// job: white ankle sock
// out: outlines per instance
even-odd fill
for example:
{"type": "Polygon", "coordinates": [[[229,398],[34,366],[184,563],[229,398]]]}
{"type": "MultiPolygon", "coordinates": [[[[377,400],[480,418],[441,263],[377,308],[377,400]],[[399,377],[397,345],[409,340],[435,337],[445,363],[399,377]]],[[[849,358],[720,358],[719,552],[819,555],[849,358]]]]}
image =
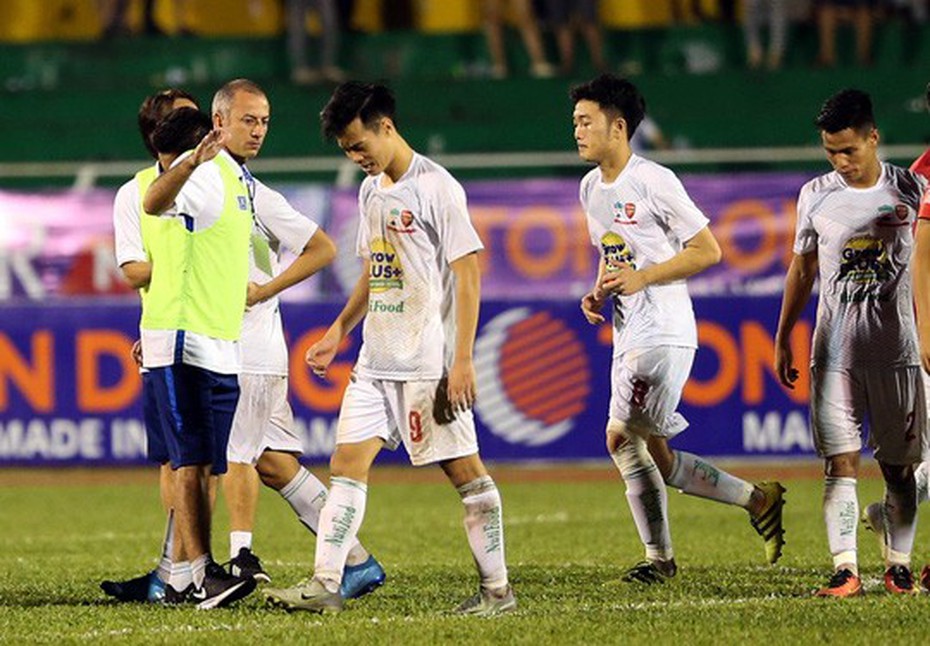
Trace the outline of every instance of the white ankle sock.
{"type": "Polygon", "coordinates": [[[207,564],[212,560],[209,553],[200,556],[190,561],[192,581],[196,589],[202,588],[205,575],[205,569],[207,564]]]}
{"type": "Polygon", "coordinates": [[[230,558],[234,558],[237,557],[241,548],[246,548],[251,550],[253,533],[249,531],[231,531],[229,536],[230,550],[230,558]]]}
{"type": "Polygon", "coordinates": [[[176,591],[180,592],[187,588],[193,582],[192,575],[191,565],[189,561],[172,563],[168,583],[176,591]]]}

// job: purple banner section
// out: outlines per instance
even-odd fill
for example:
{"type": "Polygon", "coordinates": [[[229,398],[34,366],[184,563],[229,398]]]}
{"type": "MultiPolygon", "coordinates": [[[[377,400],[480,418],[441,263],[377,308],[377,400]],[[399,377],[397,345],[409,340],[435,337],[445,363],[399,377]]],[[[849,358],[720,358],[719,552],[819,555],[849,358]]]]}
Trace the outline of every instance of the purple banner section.
{"type": "MultiPolygon", "coordinates": [[[[41,301],[47,298],[81,296],[122,296],[134,301],[137,295],[124,283],[115,258],[113,232],[113,205],[116,191],[109,189],[21,193],[0,191],[0,302],[41,301]]],[[[329,208],[330,189],[321,186],[283,187],[282,192],[292,205],[302,213],[313,216],[316,221],[325,221],[329,208]]],[[[287,293],[287,299],[316,299],[320,297],[319,279],[315,277],[287,293]]]]}
{"type": "MultiPolygon", "coordinates": [[[[561,299],[578,297],[589,289],[596,271],[597,255],[587,235],[585,219],[578,202],[578,179],[550,179],[481,181],[465,183],[472,219],[487,249],[481,256],[484,296],[491,298],[561,299]]],[[[54,296],[132,294],[123,284],[113,254],[112,223],[113,190],[25,195],[0,191],[0,301],[39,300],[54,296]]],[[[795,173],[745,173],[729,175],[684,175],[683,182],[698,206],[707,214],[725,255],[722,263],[691,282],[692,295],[778,295],[791,253],[797,191],[811,175],[795,173]]],[[[278,187],[298,210],[319,222],[336,241],[341,252],[333,265],[312,281],[286,294],[288,300],[321,300],[346,297],[356,282],[361,266],[354,250],[358,213],[356,190],[307,185],[278,187]]]]}
{"type": "MultiPolygon", "coordinates": [[[[491,298],[560,298],[580,296],[589,289],[597,268],[597,254],[588,237],[584,214],[578,201],[578,179],[533,179],[471,182],[465,185],[472,220],[487,249],[481,258],[483,275],[483,294],[491,298]]],[[[791,254],[797,192],[812,175],[799,173],[746,173],[729,175],[686,175],[681,178],[690,195],[707,216],[725,254],[721,265],[691,281],[693,295],[768,295],[780,293],[791,254]]],[[[353,249],[358,209],[354,191],[340,190],[333,196],[329,226],[343,249],[353,249]]],[[[334,273],[340,291],[349,292],[359,274],[354,261],[343,256],[334,273]]]]}
{"type": "MultiPolygon", "coordinates": [[[[145,443],[140,406],[141,382],[128,354],[136,334],[139,312],[136,305],[114,303],[92,305],[7,306],[0,311],[0,465],[100,465],[137,464],[145,462],[145,443]]],[[[488,460],[556,460],[603,458],[610,386],[610,327],[586,325],[575,301],[487,301],[482,307],[476,350],[479,396],[475,411],[482,454],[488,460]]],[[[691,425],[672,445],[707,456],[796,456],[813,454],[807,416],[808,386],[806,369],[794,392],[784,391],[772,374],[773,336],[779,305],[778,297],[760,297],[752,300],[709,297],[695,301],[701,345],[680,409],[691,425]]],[[[340,305],[290,305],[283,308],[291,353],[291,400],[308,461],[324,462],[334,447],[337,412],[359,347],[358,336],[351,337],[330,368],[328,382],[315,377],[301,361],[307,347],[324,333],[340,305]]],[[[809,312],[797,326],[798,356],[806,356],[811,327],[809,312]]],[[[379,457],[385,461],[406,461],[403,450],[379,457]]]]}

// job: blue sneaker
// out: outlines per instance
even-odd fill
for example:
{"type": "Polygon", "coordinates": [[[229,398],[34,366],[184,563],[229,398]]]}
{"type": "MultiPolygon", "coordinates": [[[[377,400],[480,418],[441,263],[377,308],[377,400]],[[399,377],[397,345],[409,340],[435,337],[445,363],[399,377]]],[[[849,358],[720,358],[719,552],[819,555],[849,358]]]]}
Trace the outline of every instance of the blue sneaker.
{"type": "Polygon", "coordinates": [[[345,599],[353,599],[361,597],[371,592],[384,584],[386,577],[385,571],[376,559],[371,554],[366,561],[354,566],[345,566],[340,591],[341,596],[345,599]]]}
{"type": "Polygon", "coordinates": [[[165,594],[165,584],[157,575],[157,569],[140,576],[126,581],[104,581],[100,584],[103,592],[121,602],[161,602],[165,594]]]}

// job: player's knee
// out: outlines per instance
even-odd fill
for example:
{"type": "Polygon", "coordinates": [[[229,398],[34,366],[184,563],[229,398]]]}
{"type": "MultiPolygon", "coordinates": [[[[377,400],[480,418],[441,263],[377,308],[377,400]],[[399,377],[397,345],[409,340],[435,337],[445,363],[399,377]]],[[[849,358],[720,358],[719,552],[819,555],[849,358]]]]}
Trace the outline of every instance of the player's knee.
{"type": "Polygon", "coordinates": [[[913,488],[917,485],[914,480],[914,469],[913,465],[892,465],[880,462],[880,465],[886,487],[891,491],[897,493],[901,493],[913,488]]]}
{"type": "Polygon", "coordinates": [[[272,460],[265,459],[263,455],[256,464],[256,470],[263,485],[279,491],[287,483],[283,481],[282,475],[276,465],[272,460]]]}
{"type": "Polygon", "coordinates": [[[371,462],[365,459],[365,455],[349,450],[342,450],[337,444],[337,449],[333,454],[330,461],[331,476],[336,477],[343,477],[362,482],[367,482],[368,474],[371,462]]]}
{"type": "Polygon", "coordinates": [[[633,432],[621,421],[612,419],[608,424],[607,431],[607,449],[623,478],[630,477],[643,470],[655,466],[649,453],[646,441],[641,437],[633,432]]]}

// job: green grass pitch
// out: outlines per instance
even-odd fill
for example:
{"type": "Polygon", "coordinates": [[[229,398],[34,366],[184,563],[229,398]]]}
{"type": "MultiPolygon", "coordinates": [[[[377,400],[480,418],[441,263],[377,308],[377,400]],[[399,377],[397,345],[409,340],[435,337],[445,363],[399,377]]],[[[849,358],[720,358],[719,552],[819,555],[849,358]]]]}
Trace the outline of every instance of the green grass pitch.
{"type": "MultiPolygon", "coordinates": [[[[461,524],[461,506],[453,489],[438,476],[405,481],[393,470],[374,473],[361,539],[385,565],[389,582],[371,596],[349,603],[343,614],[325,617],[266,608],[259,591],[230,609],[212,611],[110,603],[98,588],[100,579],[130,577],[154,566],[164,521],[159,509],[154,476],[126,475],[114,482],[53,472],[44,483],[3,478],[0,495],[0,643],[122,643],[517,644],[826,644],[927,643],[929,596],[894,598],[884,592],[878,546],[872,533],[859,531],[860,563],[867,591],[862,598],[841,601],[810,598],[811,591],[824,582],[831,568],[821,514],[821,482],[815,477],[787,480],[787,546],[782,560],[774,567],[764,564],[762,544],[741,510],[670,492],[672,529],[680,570],[674,582],[646,589],[616,582],[642,553],[626,505],[623,486],[606,464],[570,473],[510,470],[498,478],[504,501],[507,557],[521,608],[511,615],[488,619],[457,617],[449,612],[478,585],[461,524]]],[[[314,538],[296,522],[286,504],[271,492],[262,491],[254,544],[276,584],[290,584],[310,572],[314,538]]],[[[218,558],[227,556],[226,517],[220,499],[214,527],[214,551],[218,558]]],[[[863,505],[880,497],[881,485],[872,472],[860,481],[860,501],[863,505]]],[[[914,566],[930,561],[930,532],[925,525],[918,532],[914,566]]]]}

